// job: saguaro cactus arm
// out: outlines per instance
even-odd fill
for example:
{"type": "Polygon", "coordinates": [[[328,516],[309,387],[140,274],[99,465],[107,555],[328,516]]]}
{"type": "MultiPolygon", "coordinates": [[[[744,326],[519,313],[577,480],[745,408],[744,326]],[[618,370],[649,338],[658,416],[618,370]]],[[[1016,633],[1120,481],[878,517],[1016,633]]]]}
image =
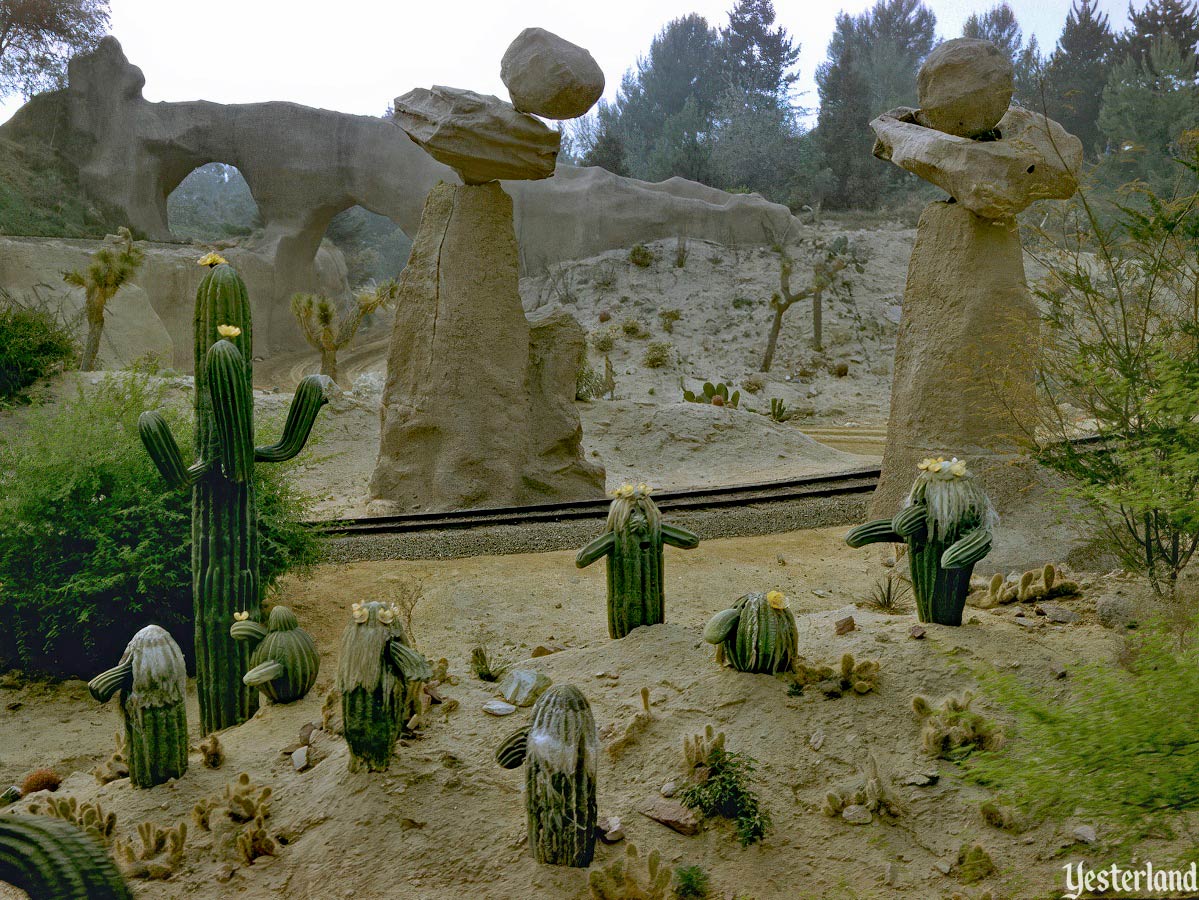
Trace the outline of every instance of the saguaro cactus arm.
{"type": "Polygon", "coordinates": [[[89,691],[93,698],[102,703],[106,702],[119,690],[129,688],[132,683],[133,663],[128,660],[102,673],[91,680],[88,684],[89,691]]]}
{"type": "Polygon", "coordinates": [[[190,488],[209,470],[211,463],[206,461],[199,461],[189,467],[184,465],[181,453],[168,424],[161,414],[155,411],[147,411],[140,416],[138,422],[139,433],[146,449],[160,473],[172,489],[190,488]]]}
{"type": "Polygon", "coordinates": [[[945,569],[956,569],[974,565],[988,554],[992,546],[992,537],[988,529],[980,527],[969,532],[945,550],[940,559],[940,565],[945,569]]]}
{"type": "Polygon", "coordinates": [[[703,634],[704,641],[713,644],[719,644],[727,640],[737,627],[741,616],[741,610],[738,606],[716,613],[706,624],[703,634]]]}
{"type": "Polygon", "coordinates": [[[531,726],[526,725],[512,733],[502,741],[495,754],[496,762],[505,769],[512,769],[517,768],[524,763],[527,755],[527,744],[531,726]]]}
{"type": "Polygon", "coordinates": [[[601,535],[580,549],[576,557],[576,566],[580,568],[586,567],[612,552],[616,536],[610,531],[601,535]]]}
{"type": "Polygon", "coordinates": [[[892,529],[899,535],[906,540],[918,535],[922,530],[927,529],[927,510],[924,504],[913,504],[900,511],[892,518],[892,529]]]}
{"type": "Polygon", "coordinates": [[[230,628],[230,636],[237,640],[259,642],[267,635],[267,629],[259,622],[246,619],[233,622],[230,628]]]}
{"type": "Polygon", "coordinates": [[[869,544],[886,542],[891,543],[902,543],[905,539],[894,531],[891,519],[878,519],[855,527],[848,532],[845,538],[847,545],[854,548],[859,548],[869,544]]]}
{"type": "Polygon", "coordinates": [[[286,669],[279,661],[270,660],[250,669],[243,677],[243,684],[254,687],[268,683],[286,674],[286,669]]]}
{"type": "Polygon", "coordinates": [[[661,527],[662,538],[664,543],[681,549],[693,549],[698,546],[700,540],[697,535],[685,528],[667,523],[663,523],[661,527]]]}
{"type": "Polygon", "coordinates": [[[328,393],[333,381],[324,375],[310,375],[301,380],[293,397],[280,441],[272,445],[254,448],[255,461],[266,462],[282,462],[292,459],[301,451],[307,442],[319,411],[328,401],[328,393]]]}
{"type": "Polygon", "coordinates": [[[431,680],[433,676],[432,666],[427,658],[401,641],[393,638],[389,642],[387,658],[398,673],[407,681],[418,681],[422,682],[431,680]]]}

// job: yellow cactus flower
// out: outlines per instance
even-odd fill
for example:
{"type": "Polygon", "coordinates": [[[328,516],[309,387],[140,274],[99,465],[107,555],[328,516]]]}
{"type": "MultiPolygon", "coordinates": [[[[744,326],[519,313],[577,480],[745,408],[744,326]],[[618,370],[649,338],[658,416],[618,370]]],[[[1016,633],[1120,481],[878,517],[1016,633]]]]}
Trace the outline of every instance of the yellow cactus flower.
{"type": "Polygon", "coordinates": [[[238,337],[242,333],[242,329],[240,327],[233,325],[223,324],[217,326],[217,333],[223,338],[229,339],[238,337]]]}
{"type": "Polygon", "coordinates": [[[249,619],[249,611],[242,611],[240,612],[235,612],[233,617],[235,621],[245,621],[249,619]]]}
{"type": "Polygon", "coordinates": [[[918,465],[918,469],[922,471],[927,471],[933,473],[939,472],[946,461],[943,457],[933,458],[929,457],[922,460],[918,465]]]}
{"type": "Polygon", "coordinates": [[[653,488],[643,481],[636,486],[635,492],[638,496],[647,497],[653,492],[653,488]]]}
{"type": "Polygon", "coordinates": [[[358,623],[364,623],[367,621],[369,613],[360,603],[353,603],[351,608],[354,621],[358,623]]]}
{"type": "Polygon", "coordinates": [[[963,477],[968,474],[965,462],[954,457],[949,466],[950,474],[956,477],[963,477]]]}
{"type": "Polygon", "coordinates": [[[200,266],[214,267],[223,264],[227,264],[227,260],[215,252],[210,252],[197,261],[200,266]]]}
{"type": "Polygon", "coordinates": [[[767,593],[766,599],[769,605],[774,609],[780,610],[787,608],[788,604],[786,597],[781,591],[773,590],[767,593]]]}
{"type": "Polygon", "coordinates": [[[378,615],[378,620],[381,624],[388,625],[394,621],[395,617],[395,611],[394,607],[386,607],[379,610],[378,615]]]}

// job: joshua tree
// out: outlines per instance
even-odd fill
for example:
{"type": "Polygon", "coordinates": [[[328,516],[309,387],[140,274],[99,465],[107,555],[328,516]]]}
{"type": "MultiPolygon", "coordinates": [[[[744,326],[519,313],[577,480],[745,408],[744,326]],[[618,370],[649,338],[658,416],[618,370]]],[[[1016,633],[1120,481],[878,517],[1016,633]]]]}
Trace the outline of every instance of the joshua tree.
{"type": "Polygon", "coordinates": [[[298,384],[279,443],[254,447],[252,371],[252,322],[245,284],[234,269],[213,253],[199,262],[211,268],[198,289],[195,313],[195,451],[197,462],[187,467],[167,422],[159,412],[144,412],[138,423],[143,443],[165,480],[175,489],[192,489],[192,556],[196,670],[202,735],[241,723],[256,711],[259,690],[243,683],[251,655],[250,645],[230,635],[235,613],[246,613],[245,621],[261,619],[260,559],[254,464],[290,460],[303,449],[325,397],[329,379],[319,375],[308,376],[298,384]]]}
{"type": "Polygon", "coordinates": [[[94,253],[86,270],[63,272],[63,279],[67,283],[85,290],[88,332],[80,367],[82,371],[91,371],[95,366],[105,320],[106,305],[115,295],[134,275],[144,262],[144,251],[135,245],[129,229],[121,226],[118,231],[114,245],[104,247],[94,253]]]}
{"type": "Polygon", "coordinates": [[[399,284],[393,279],[356,292],[354,308],[338,320],[336,305],[329,298],[319,295],[298,293],[292,297],[291,307],[308,343],[321,354],[321,374],[338,381],[337,352],[352,342],[365,317],[393,304],[398,296],[399,284]]]}
{"type": "Polygon", "coordinates": [[[775,250],[780,260],[780,291],[771,296],[771,306],[774,314],[761,369],[768,372],[772,364],[784,315],[794,303],[811,298],[812,302],[812,321],[813,325],[812,348],[822,350],[823,295],[827,292],[840,292],[850,287],[842,272],[849,267],[860,273],[863,268],[856,249],[851,247],[843,235],[830,243],[819,240],[814,241],[815,258],[811,265],[812,273],[811,283],[801,290],[793,291],[791,285],[794,261],[783,244],[775,244],[775,250]]]}

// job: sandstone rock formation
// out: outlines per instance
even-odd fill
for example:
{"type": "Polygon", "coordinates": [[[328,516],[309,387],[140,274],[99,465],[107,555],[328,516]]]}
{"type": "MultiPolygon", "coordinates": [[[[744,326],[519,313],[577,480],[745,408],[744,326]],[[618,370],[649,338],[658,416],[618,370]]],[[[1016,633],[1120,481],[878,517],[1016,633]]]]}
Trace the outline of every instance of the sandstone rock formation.
{"type": "Polygon", "coordinates": [[[1013,92],[1013,67],[1007,54],[989,41],[967,38],[959,38],[943,42],[930,53],[918,72],[917,85],[921,125],[947,134],[969,138],[977,137],[992,130],[1008,110],[1013,92]]]}
{"type": "MultiPolygon", "coordinates": [[[[890,516],[901,504],[924,456],[961,456],[981,478],[1002,520],[988,564],[1003,566],[1042,563],[1053,514],[1045,499],[1052,477],[1021,452],[1021,411],[1035,401],[1033,374],[1026,361],[1029,348],[1035,346],[1040,321],[1027,291],[1016,213],[1043,196],[1067,198],[1076,190],[1075,172],[1081,160],[1081,144],[1053,122],[1029,111],[1010,109],[998,120],[998,139],[979,141],[923,127],[924,112],[899,108],[870,123],[878,138],[876,153],[952,192],[951,201],[930,203],[920,220],[909,266],[896,348],[890,414],[880,482],[871,502],[871,516],[890,516]]],[[[978,81],[1003,82],[994,73],[992,49],[967,41],[921,69],[922,96],[946,99],[960,92],[959,72],[993,73],[978,81]]],[[[993,95],[983,92],[988,103],[970,101],[949,117],[953,128],[970,119],[969,109],[980,111],[970,128],[994,124],[993,95]]],[[[966,77],[967,95],[979,95],[966,77]]],[[[1010,70],[1006,71],[1006,90],[1010,90],[1010,70]]]]}
{"type": "Polygon", "coordinates": [[[527,504],[531,502],[603,495],[603,472],[582,459],[580,422],[572,401],[585,343],[580,326],[566,314],[548,317],[531,326],[520,303],[517,241],[512,225],[512,201],[497,182],[476,186],[438,185],[430,192],[407,268],[402,276],[398,315],[393,333],[382,409],[380,454],[369,492],[400,512],[527,504]]]}
{"type": "Polygon", "coordinates": [[[605,84],[604,74],[589,51],[541,28],[531,27],[521,32],[504,53],[501,63],[501,77],[517,110],[551,119],[570,119],[584,115],[602,96],[605,84]]]}
{"type": "Polygon", "coordinates": [[[435,86],[431,89],[418,88],[394,100],[395,121],[417,145],[438,161],[451,167],[467,185],[476,185],[499,179],[538,179],[550,177],[555,168],[561,136],[530,115],[519,112],[497,97],[444,86],[435,86]]]}
{"type": "MultiPolygon", "coordinates": [[[[203,101],[151,103],[143,97],[144,75],[127,60],[117,40],[108,36],[93,51],[71,60],[67,89],[37,96],[0,128],[3,138],[52,144],[77,170],[83,191],[123,211],[135,233],[152,240],[170,241],[165,199],[192,170],[213,160],[234,165],[242,172],[259,207],[264,227],[254,241],[254,254],[274,265],[270,286],[250,286],[255,303],[256,346],[267,352],[303,349],[303,338],[287,307],[295,291],[329,290],[315,262],[326,228],[336,214],[357,205],[394,220],[409,236],[416,233],[425,196],[439,180],[457,181],[453,172],[428,156],[392,122],[279,102],[225,105],[203,101]]],[[[645,241],[681,235],[739,245],[761,245],[767,231],[782,234],[791,220],[788,209],[755,196],[734,196],[679,179],[654,185],[619,178],[601,170],[562,168],[552,180],[511,183],[524,266],[543,266],[645,241]]],[[[149,297],[156,306],[173,300],[149,297]]],[[[185,331],[172,336],[190,344],[185,331]]]]}

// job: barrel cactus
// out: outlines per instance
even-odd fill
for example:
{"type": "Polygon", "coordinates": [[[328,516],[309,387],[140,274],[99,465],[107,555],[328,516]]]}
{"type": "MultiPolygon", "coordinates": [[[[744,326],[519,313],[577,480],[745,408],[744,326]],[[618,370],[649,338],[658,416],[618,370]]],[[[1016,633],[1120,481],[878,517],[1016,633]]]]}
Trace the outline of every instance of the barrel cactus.
{"type": "Polygon", "coordinates": [[[411,646],[394,605],[377,602],[352,605],[352,621],[342,634],[337,682],[341,695],[344,734],[351,753],[350,770],[384,771],[388,768],[395,743],[405,723],[418,712],[421,683],[433,679],[431,663],[411,646]]]}
{"type": "Polygon", "coordinates": [[[594,718],[588,702],[580,690],[572,685],[552,686],[539,699],[534,707],[532,723],[509,736],[496,752],[496,761],[505,768],[515,768],[524,763],[526,767],[526,802],[529,845],[538,863],[585,868],[590,865],[594,852],[597,816],[596,779],[598,740],[594,718]]]}
{"type": "Polygon", "coordinates": [[[638,626],[659,624],[665,621],[663,545],[667,544],[683,549],[692,549],[699,545],[699,537],[684,528],[663,522],[660,511],[651,498],[652,489],[643,483],[636,486],[626,484],[610,494],[613,498],[603,534],[581,549],[576,556],[576,565],[582,569],[602,557],[607,557],[607,605],[609,634],[614,639],[622,638],[638,626]]]}
{"type": "Polygon", "coordinates": [[[139,431],[146,448],[166,482],[176,489],[192,489],[192,555],[195,657],[202,734],[243,723],[256,710],[258,692],[242,681],[249,667],[250,648],[229,635],[235,612],[244,612],[257,621],[261,613],[260,561],[257,510],[253,472],[255,462],[281,462],[296,456],[305,445],[330,383],[324,376],[307,376],[297,387],[280,441],[267,447],[254,447],[251,312],[244,282],[232,267],[212,253],[200,261],[211,268],[198,289],[194,316],[195,404],[195,464],[186,466],[166,420],[157,412],[144,412],[139,421],[139,431]]]}
{"type": "Polygon", "coordinates": [[[148,788],[181,776],[188,767],[188,730],[185,703],[186,671],[184,659],[179,647],[167,631],[156,625],[150,625],[139,631],[129,643],[118,665],[97,676],[89,684],[89,691],[97,701],[106,702],[119,690],[121,711],[125,726],[127,760],[131,784],[148,788]]]}
{"type": "Polygon", "coordinates": [[[24,892],[34,900],[130,900],[131,894],[114,863],[100,843],[69,822],[45,816],[0,815],[0,883],[7,883],[24,892]]]}
{"type": "Polygon", "coordinates": [[[704,630],[704,640],[717,646],[717,661],[727,661],[736,671],[766,674],[774,674],[792,670],[798,655],[798,636],[795,618],[784,595],[777,590],[767,593],[750,593],[739,598],[730,609],[723,610],[710,619],[704,630]]]}
{"type": "Polygon", "coordinates": [[[278,605],[272,608],[265,627],[261,623],[251,620],[248,613],[235,613],[230,632],[234,639],[244,641],[254,646],[250,659],[251,668],[242,679],[245,684],[257,688],[273,703],[287,703],[303,698],[315,683],[319,670],[320,659],[313,638],[299,626],[298,619],[289,607],[278,605]]]}
{"type": "Polygon", "coordinates": [[[968,471],[965,462],[955,458],[948,460],[942,458],[926,459],[919,464],[919,471],[903,509],[891,519],[881,519],[858,526],[848,533],[845,540],[852,548],[879,542],[907,543],[909,550],[909,564],[919,621],[955,626],[960,625],[974,565],[986,556],[992,546],[992,533],[997,517],[979,481],[968,471]]]}

